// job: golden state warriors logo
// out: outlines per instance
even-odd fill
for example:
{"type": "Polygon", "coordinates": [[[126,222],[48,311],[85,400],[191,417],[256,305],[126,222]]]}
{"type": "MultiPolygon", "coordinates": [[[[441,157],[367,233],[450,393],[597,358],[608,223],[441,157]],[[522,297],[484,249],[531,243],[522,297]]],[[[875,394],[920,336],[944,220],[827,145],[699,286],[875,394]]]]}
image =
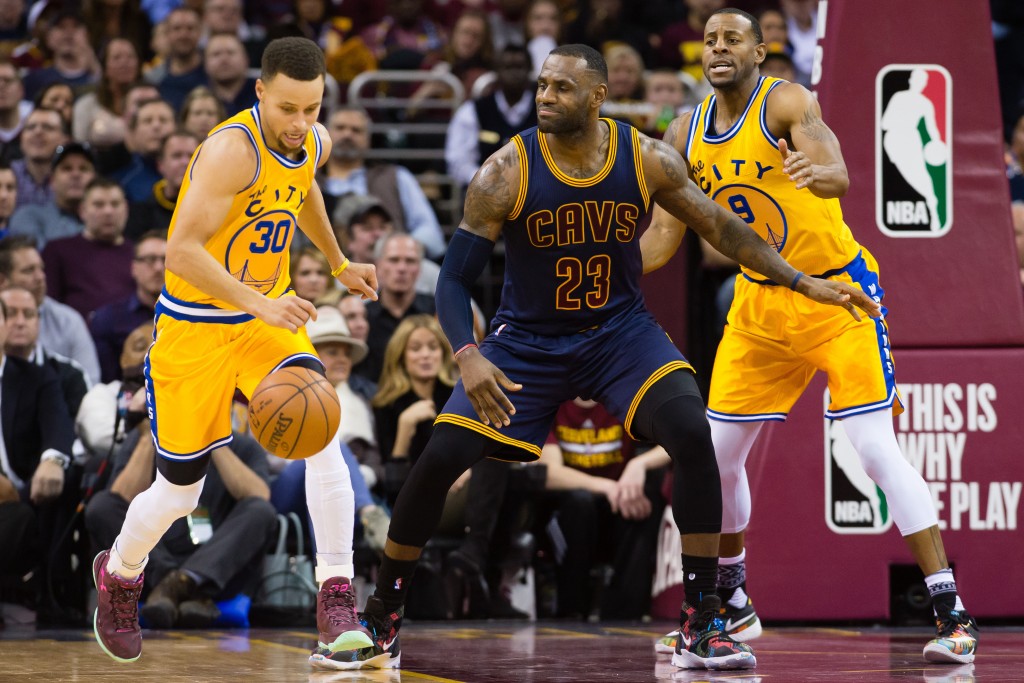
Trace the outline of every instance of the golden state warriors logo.
{"type": "Polygon", "coordinates": [[[226,250],[225,259],[225,266],[229,274],[243,284],[262,294],[270,292],[282,274],[285,256],[289,244],[292,229],[296,222],[292,212],[281,210],[272,210],[255,218],[241,227],[232,237],[226,250]]]}
{"type": "Polygon", "coordinates": [[[745,222],[771,246],[778,252],[783,251],[788,235],[788,227],[785,215],[780,205],[770,195],[759,189],[745,184],[733,184],[722,187],[712,195],[712,199],[725,208],[731,211],[745,222]]]}
{"type": "Polygon", "coordinates": [[[897,64],[884,67],[876,77],[876,218],[880,231],[892,237],[940,237],[950,230],[952,222],[952,148],[951,143],[952,117],[951,76],[944,67],[932,64],[913,65],[897,64]]]}

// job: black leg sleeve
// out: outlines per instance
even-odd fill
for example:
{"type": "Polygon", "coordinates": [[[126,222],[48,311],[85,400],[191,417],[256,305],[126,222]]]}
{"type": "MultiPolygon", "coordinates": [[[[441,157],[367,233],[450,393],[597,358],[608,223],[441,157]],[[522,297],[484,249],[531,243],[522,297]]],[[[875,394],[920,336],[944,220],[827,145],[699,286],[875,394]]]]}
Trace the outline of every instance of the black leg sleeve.
{"type": "Polygon", "coordinates": [[[665,448],[672,458],[674,475],[672,507],[675,520],[681,534],[706,533],[720,533],[722,520],[721,482],[704,405],[692,374],[686,371],[679,370],[670,373],[654,384],[647,392],[639,405],[631,427],[634,435],[652,440],[665,448]]]}

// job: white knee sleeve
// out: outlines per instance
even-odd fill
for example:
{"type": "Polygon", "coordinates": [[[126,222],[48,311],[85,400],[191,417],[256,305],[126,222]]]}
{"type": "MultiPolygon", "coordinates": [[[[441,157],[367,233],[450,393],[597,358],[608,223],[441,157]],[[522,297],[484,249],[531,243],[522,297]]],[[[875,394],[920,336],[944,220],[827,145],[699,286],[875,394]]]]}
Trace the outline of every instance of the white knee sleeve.
{"type": "Polygon", "coordinates": [[[353,573],[354,496],[348,467],[341,452],[339,440],[335,438],[324,450],[306,460],[305,490],[317,551],[316,579],[320,582],[335,576],[351,577],[353,573]]]}
{"type": "Polygon", "coordinates": [[[749,522],[751,511],[751,500],[748,480],[745,469],[745,461],[764,422],[726,422],[710,419],[711,433],[721,478],[723,506],[722,533],[737,533],[745,529],[749,522]]]}
{"type": "Polygon", "coordinates": [[[130,505],[121,531],[114,544],[114,550],[111,554],[111,570],[127,578],[140,573],[149,553],[176,520],[189,514],[197,507],[206,476],[195,483],[187,486],[179,486],[171,483],[158,471],[152,485],[145,491],[136,496],[130,505]]]}
{"type": "Polygon", "coordinates": [[[906,536],[936,525],[938,521],[929,489],[919,472],[911,466],[900,451],[893,427],[891,411],[883,410],[845,418],[842,424],[859,457],[865,471],[884,493],[894,520],[902,535],[906,536]]]}

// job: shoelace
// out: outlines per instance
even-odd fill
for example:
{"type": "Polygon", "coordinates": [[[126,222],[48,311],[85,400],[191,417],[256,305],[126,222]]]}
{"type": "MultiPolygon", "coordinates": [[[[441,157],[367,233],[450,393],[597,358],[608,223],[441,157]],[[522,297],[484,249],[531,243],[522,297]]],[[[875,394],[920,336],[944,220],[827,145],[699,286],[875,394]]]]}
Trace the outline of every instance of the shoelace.
{"type": "Polygon", "coordinates": [[[323,604],[328,618],[332,625],[350,624],[354,622],[358,623],[355,613],[355,599],[352,590],[343,584],[330,585],[323,598],[323,604]]]}
{"type": "Polygon", "coordinates": [[[133,631],[137,626],[137,618],[138,602],[141,594],[142,586],[141,581],[131,587],[125,586],[115,580],[111,592],[111,608],[114,618],[115,631],[120,632],[133,631]]]}
{"type": "Polygon", "coordinates": [[[965,611],[952,610],[944,617],[938,617],[939,627],[939,636],[946,638],[952,636],[957,629],[963,627],[965,631],[969,627],[978,630],[977,625],[973,618],[965,611]]]}

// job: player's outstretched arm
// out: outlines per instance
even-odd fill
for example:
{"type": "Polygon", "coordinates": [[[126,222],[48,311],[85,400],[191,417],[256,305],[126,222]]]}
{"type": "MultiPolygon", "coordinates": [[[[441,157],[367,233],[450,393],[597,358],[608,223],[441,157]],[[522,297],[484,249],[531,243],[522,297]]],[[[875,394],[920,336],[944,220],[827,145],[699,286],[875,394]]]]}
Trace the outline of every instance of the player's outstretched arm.
{"type": "MultiPolygon", "coordinates": [[[[313,243],[327,258],[332,272],[339,268],[346,260],[339,246],[327,213],[322,193],[315,179],[298,217],[299,227],[313,243]]],[[[360,294],[363,299],[377,300],[377,278],[374,265],[352,262],[338,275],[338,279],[352,294],[360,294]]],[[[325,165],[330,157],[332,146],[332,142],[328,132],[320,123],[315,124],[322,146],[320,166],[325,165]]]]}
{"type": "Polygon", "coordinates": [[[740,219],[705,196],[687,176],[685,163],[679,153],[665,142],[644,138],[642,142],[644,174],[653,199],[669,213],[696,231],[718,251],[777,283],[787,285],[805,296],[821,303],[846,307],[855,318],[859,319],[856,308],[862,309],[872,317],[880,316],[880,306],[861,290],[842,283],[805,276],[794,269],[772,248],[740,219]]]}
{"type": "Polygon", "coordinates": [[[190,187],[179,200],[174,231],[169,238],[166,256],[166,268],[202,291],[266,322],[296,332],[315,312],[313,305],[297,297],[284,297],[272,300],[239,282],[205,249],[205,245],[222,225],[237,194],[245,190],[253,180],[257,167],[256,152],[245,133],[236,129],[226,129],[205,140],[188,171],[191,175],[190,187]]]}
{"type": "Polygon", "coordinates": [[[502,389],[515,391],[521,388],[478,352],[473,334],[470,288],[483,271],[507,217],[514,210],[521,182],[518,151],[514,143],[509,143],[490,157],[478,170],[467,190],[463,221],[450,242],[440,273],[436,290],[436,304],[439,321],[453,349],[467,395],[482,422],[498,428],[509,423],[509,415],[514,414],[514,407],[502,389]]]}
{"type": "Polygon", "coordinates": [[[807,188],[814,195],[821,198],[838,198],[845,195],[849,187],[849,177],[838,139],[822,119],[820,105],[811,93],[800,84],[783,83],[775,88],[768,97],[767,112],[767,124],[772,133],[781,133],[778,145],[783,164],[783,170],[796,185],[797,189],[807,188]]]}

